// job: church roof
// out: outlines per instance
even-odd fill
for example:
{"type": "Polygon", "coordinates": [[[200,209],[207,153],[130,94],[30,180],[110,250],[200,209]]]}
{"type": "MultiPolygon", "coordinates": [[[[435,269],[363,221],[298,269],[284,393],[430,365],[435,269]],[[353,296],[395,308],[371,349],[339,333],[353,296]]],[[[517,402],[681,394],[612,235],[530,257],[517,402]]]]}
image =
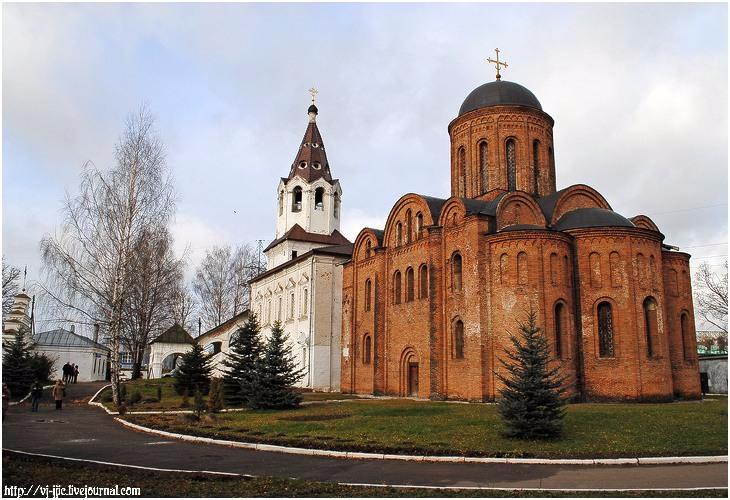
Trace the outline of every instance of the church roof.
{"type": "Polygon", "coordinates": [[[176,323],[174,325],[151,341],[148,343],[167,343],[190,344],[195,344],[196,342],[193,338],[182,326],[176,323]]]}
{"type": "Polygon", "coordinates": [[[290,240],[324,244],[329,245],[335,245],[350,244],[350,241],[346,238],[337,230],[336,230],[330,235],[306,232],[299,224],[294,224],[289,230],[280,237],[272,241],[264,250],[265,252],[286,240],[290,240]]]}
{"type": "Polygon", "coordinates": [[[225,329],[236,322],[243,319],[248,317],[249,313],[248,308],[230,318],[229,319],[205,332],[196,338],[196,342],[200,342],[208,337],[212,337],[220,331],[225,329]]]}
{"type": "Polygon", "coordinates": [[[542,111],[542,107],[538,99],[531,91],[519,84],[512,82],[500,80],[496,80],[485,84],[478,87],[471,92],[464,101],[459,110],[459,117],[471,111],[485,107],[503,105],[520,105],[534,108],[542,111]]]}
{"type": "Polygon", "coordinates": [[[354,245],[348,242],[342,244],[327,246],[313,249],[305,253],[287,261],[269,270],[268,270],[249,280],[249,284],[257,282],[264,278],[277,273],[295,264],[310,258],[314,255],[332,255],[346,257],[351,257],[352,255],[354,245]]]}
{"type": "Polygon", "coordinates": [[[561,217],[554,226],[554,230],[561,231],[572,229],[594,227],[635,227],[633,223],[619,214],[610,210],[599,208],[583,208],[568,212],[561,217]]]}
{"type": "Polygon", "coordinates": [[[62,328],[52,330],[33,334],[33,341],[40,346],[84,347],[89,347],[108,350],[107,347],[88,338],[62,328]]]}
{"type": "Polygon", "coordinates": [[[322,178],[331,183],[332,179],[323,141],[317,126],[316,119],[318,112],[316,106],[312,105],[308,110],[310,119],[301,144],[291,168],[289,175],[285,180],[285,183],[297,176],[309,182],[322,178]]]}

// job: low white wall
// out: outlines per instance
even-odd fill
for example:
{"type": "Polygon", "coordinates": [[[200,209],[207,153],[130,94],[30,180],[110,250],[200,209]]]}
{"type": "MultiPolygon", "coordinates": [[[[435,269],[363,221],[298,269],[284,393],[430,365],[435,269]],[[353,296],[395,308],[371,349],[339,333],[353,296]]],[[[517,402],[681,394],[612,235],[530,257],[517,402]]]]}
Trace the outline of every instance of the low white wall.
{"type": "Polygon", "coordinates": [[[33,351],[45,354],[55,360],[54,371],[51,378],[55,380],[63,378],[62,368],[68,362],[78,365],[79,369],[78,382],[104,380],[106,375],[106,368],[107,358],[105,352],[93,348],[73,347],[51,346],[37,346],[33,351]],[[96,357],[96,365],[94,362],[96,357]]]}

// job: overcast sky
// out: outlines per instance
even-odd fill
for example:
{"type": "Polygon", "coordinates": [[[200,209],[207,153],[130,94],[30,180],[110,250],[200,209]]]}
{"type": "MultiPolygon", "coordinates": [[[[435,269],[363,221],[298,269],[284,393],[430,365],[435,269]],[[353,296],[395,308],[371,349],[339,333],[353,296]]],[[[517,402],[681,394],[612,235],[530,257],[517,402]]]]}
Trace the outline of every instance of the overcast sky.
{"type": "Polygon", "coordinates": [[[554,138],[558,188],[585,182],[600,191],[616,211],[626,216],[646,214],[657,223],[669,242],[693,253],[692,265],[722,263],[727,253],[728,173],[727,82],[727,6],[723,4],[570,5],[552,4],[150,4],[3,5],[3,152],[2,251],[11,265],[28,266],[30,280],[39,277],[39,239],[59,226],[63,192],[76,193],[81,166],[87,159],[103,167],[111,165],[113,148],[128,113],[145,102],[156,117],[179,198],[174,230],[178,252],[190,246],[191,270],[210,246],[274,239],[277,181],[288,173],[307,124],[308,87],[318,87],[319,124],[334,177],[340,178],[343,190],[343,233],[352,240],[363,226],[382,226],[393,203],[407,191],[443,197],[449,196],[449,138],[446,128],[471,90],[494,78],[494,70],[484,62],[498,46],[509,65],[502,75],[531,89],[555,121],[554,138]]]}

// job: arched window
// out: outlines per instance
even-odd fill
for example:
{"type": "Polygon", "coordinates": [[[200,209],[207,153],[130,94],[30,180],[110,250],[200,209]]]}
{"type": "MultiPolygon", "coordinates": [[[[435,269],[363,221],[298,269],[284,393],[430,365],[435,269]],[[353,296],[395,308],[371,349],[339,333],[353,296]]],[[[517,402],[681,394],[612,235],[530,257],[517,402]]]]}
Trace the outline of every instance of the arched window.
{"type": "Polygon", "coordinates": [[[414,301],[414,272],[413,268],[409,267],[406,271],[406,302],[414,301]]]}
{"type": "Polygon", "coordinates": [[[277,321],[281,322],[282,318],[283,302],[283,298],[281,297],[278,298],[277,317],[277,321]]]}
{"type": "Polygon", "coordinates": [[[557,358],[562,358],[562,345],[563,333],[565,325],[565,306],[561,301],[555,304],[554,313],[555,337],[555,353],[557,358]]]}
{"type": "Polygon", "coordinates": [[[365,245],[366,251],[366,257],[370,257],[372,254],[372,242],[369,240],[367,240],[365,245]]]}
{"type": "Polygon", "coordinates": [[[423,299],[428,297],[428,269],[426,264],[422,264],[419,269],[419,298],[423,299]]]}
{"type": "Polygon", "coordinates": [[[298,186],[293,189],[292,196],[292,212],[300,212],[302,209],[302,188],[298,186]]]}
{"type": "Polygon", "coordinates": [[[620,257],[618,253],[614,251],[610,253],[609,258],[611,282],[612,287],[621,287],[620,259],[620,257]]]}
{"type": "Polygon", "coordinates": [[[589,256],[589,261],[591,277],[591,285],[596,288],[598,288],[602,285],[601,268],[600,256],[597,252],[592,252],[589,256]]]}
{"type": "Polygon", "coordinates": [[[363,364],[370,364],[372,357],[372,339],[370,335],[366,334],[364,338],[363,345],[363,364]]]}
{"type": "Polygon", "coordinates": [[[534,182],[533,191],[536,196],[539,192],[539,172],[540,174],[539,165],[539,141],[534,139],[533,144],[533,178],[534,182]]]}
{"type": "Polygon", "coordinates": [[[566,286],[570,287],[572,286],[571,273],[570,265],[569,264],[570,262],[567,255],[564,255],[563,260],[563,268],[565,284],[566,286]]]}
{"type": "Polygon", "coordinates": [[[455,253],[452,258],[452,287],[454,291],[460,291],[462,288],[462,258],[459,253],[455,253]]]}
{"type": "Polygon", "coordinates": [[[422,213],[418,212],[416,215],[416,239],[420,239],[422,235],[423,227],[423,217],[422,213]]]}
{"type": "Polygon", "coordinates": [[[507,171],[507,187],[510,192],[516,190],[516,154],[515,139],[508,139],[506,142],[506,149],[507,171]]]}
{"type": "Polygon", "coordinates": [[[679,296],[678,279],[677,271],[673,269],[669,269],[668,274],[668,287],[670,295],[675,297],[679,296]]]}
{"type": "Polygon", "coordinates": [[[340,197],[339,193],[335,193],[334,196],[334,201],[333,214],[335,218],[339,218],[340,204],[340,197]]]}
{"type": "Polygon", "coordinates": [[[278,197],[278,205],[279,215],[283,215],[284,199],[284,191],[280,191],[278,197]]]}
{"type": "Polygon", "coordinates": [[[610,302],[602,302],[597,306],[598,326],[599,354],[600,357],[614,357],[614,324],[612,314],[612,308],[610,302]]]}
{"type": "Polygon", "coordinates": [[[488,179],[488,146],[487,141],[481,141],[479,144],[479,160],[480,172],[481,194],[485,193],[489,190],[488,179]]]}
{"type": "Polygon", "coordinates": [[[508,255],[504,252],[500,257],[500,284],[506,284],[508,281],[508,255]]]}
{"type": "Polygon", "coordinates": [[[466,197],[466,155],[465,150],[462,146],[458,151],[458,191],[457,195],[460,197],[466,197]]]}
{"type": "Polygon", "coordinates": [[[365,311],[370,311],[371,309],[372,287],[372,283],[370,279],[368,278],[365,283],[365,311]]]}
{"type": "Polygon", "coordinates": [[[682,343],[683,357],[686,361],[691,359],[691,352],[689,348],[691,344],[689,337],[689,321],[687,312],[682,312],[680,318],[681,339],[682,343]]]}
{"type": "Polygon", "coordinates": [[[643,305],[647,354],[648,357],[653,357],[655,353],[654,344],[655,339],[657,339],[657,305],[655,299],[652,297],[648,297],[644,300],[643,305]]]}
{"type": "Polygon", "coordinates": [[[302,315],[307,315],[308,313],[308,295],[307,290],[308,289],[304,288],[302,294],[302,315]]]}
{"type": "Polygon", "coordinates": [[[290,319],[294,318],[295,312],[295,296],[294,292],[291,292],[290,296],[289,313],[289,317],[290,319]]]}
{"type": "Polygon", "coordinates": [[[559,262],[557,254],[553,252],[550,256],[550,269],[551,283],[554,287],[558,285],[558,276],[559,272],[558,268],[559,262]]]}
{"type": "Polygon", "coordinates": [[[396,245],[397,247],[402,245],[402,243],[403,229],[401,221],[396,224],[396,245]]]}
{"type": "Polygon", "coordinates": [[[464,359],[464,326],[462,320],[458,320],[454,323],[453,330],[453,357],[457,359],[464,359]]]}
{"type": "Polygon", "coordinates": [[[524,252],[519,252],[517,258],[517,264],[518,284],[523,285],[528,283],[528,277],[529,273],[528,268],[527,254],[524,252]]]}
{"type": "Polygon", "coordinates": [[[412,240],[413,223],[412,218],[412,213],[410,209],[406,211],[406,243],[410,243],[412,240]]]}
{"type": "Polygon", "coordinates": [[[324,187],[320,187],[315,190],[315,210],[324,210],[324,187]]]}
{"type": "Polygon", "coordinates": [[[399,270],[394,273],[394,301],[393,299],[394,304],[401,304],[401,274],[399,270]]]}

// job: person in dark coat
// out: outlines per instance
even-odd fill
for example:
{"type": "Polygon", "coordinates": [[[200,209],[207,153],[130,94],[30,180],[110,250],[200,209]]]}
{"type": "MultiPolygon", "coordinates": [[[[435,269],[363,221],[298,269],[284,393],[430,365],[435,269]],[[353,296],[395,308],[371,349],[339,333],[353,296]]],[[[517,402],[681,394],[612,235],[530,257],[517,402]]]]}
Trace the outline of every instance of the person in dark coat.
{"type": "Polygon", "coordinates": [[[42,397],[43,391],[43,386],[37,379],[31,387],[31,394],[32,412],[37,412],[38,410],[40,401],[42,397]]]}
{"type": "Polygon", "coordinates": [[[64,384],[65,383],[68,382],[71,370],[71,366],[69,361],[63,366],[62,370],[63,376],[62,380],[64,384]]]}
{"type": "Polygon", "coordinates": [[[77,383],[77,379],[79,374],[79,370],[78,365],[74,364],[73,367],[73,383],[77,383]]]}

